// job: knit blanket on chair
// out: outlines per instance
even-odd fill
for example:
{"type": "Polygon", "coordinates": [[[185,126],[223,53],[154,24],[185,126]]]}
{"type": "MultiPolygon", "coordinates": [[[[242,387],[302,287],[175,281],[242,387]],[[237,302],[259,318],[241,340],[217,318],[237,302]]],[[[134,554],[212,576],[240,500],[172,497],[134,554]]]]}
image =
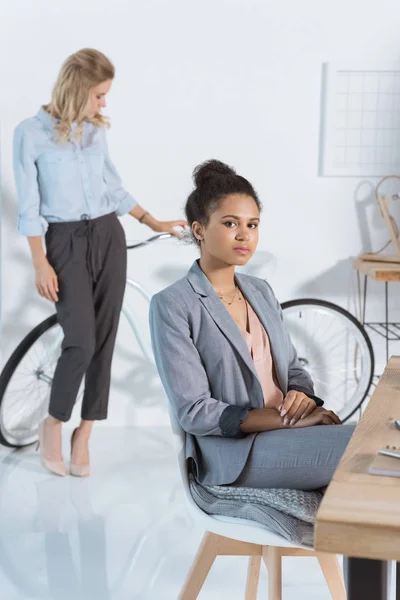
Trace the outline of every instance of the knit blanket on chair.
{"type": "Polygon", "coordinates": [[[323,496],[320,491],[306,491],[276,488],[264,489],[229,486],[203,486],[190,474],[189,481],[192,496],[196,504],[207,514],[238,518],[253,521],[263,525],[269,530],[279,535],[295,544],[313,546],[315,517],[323,496]]]}

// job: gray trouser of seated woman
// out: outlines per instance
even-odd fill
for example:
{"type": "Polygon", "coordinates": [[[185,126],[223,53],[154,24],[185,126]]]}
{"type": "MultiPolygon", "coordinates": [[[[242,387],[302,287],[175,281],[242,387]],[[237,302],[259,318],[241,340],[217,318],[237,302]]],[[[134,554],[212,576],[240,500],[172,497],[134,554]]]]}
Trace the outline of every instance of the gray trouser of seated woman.
{"type": "Polygon", "coordinates": [[[296,429],[284,429],[259,433],[256,437],[251,451],[245,466],[239,478],[230,485],[255,488],[287,488],[303,490],[313,490],[327,486],[330,482],[341,458],[354,431],[356,423],[340,425],[322,425],[296,429]]]}

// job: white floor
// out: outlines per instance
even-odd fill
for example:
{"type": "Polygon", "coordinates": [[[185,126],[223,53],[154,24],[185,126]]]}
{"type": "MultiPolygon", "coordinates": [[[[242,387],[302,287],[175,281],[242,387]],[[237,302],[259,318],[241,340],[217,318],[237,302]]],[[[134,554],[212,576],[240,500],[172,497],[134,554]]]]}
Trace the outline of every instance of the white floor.
{"type": "MultiPolygon", "coordinates": [[[[175,600],[203,534],[188,518],[184,508],[175,456],[169,429],[143,430],[132,428],[98,428],[93,434],[91,446],[92,474],[89,479],[61,478],[50,475],[40,467],[37,453],[31,448],[15,452],[0,447],[0,581],[1,599],[9,600],[175,600]]],[[[312,558],[285,558],[283,570],[284,587],[283,600],[328,600],[330,596],[316,560],[312,558]]],[[[222,557],[217,559],[198,600],[243,600],[247,563],[245,558],[222,557]]],[[[258,598],[267,599],[267,571],[262,568],[258,598]]],[[[65,429],[65,455],[68,455],[68,437],[65,429]]]]}

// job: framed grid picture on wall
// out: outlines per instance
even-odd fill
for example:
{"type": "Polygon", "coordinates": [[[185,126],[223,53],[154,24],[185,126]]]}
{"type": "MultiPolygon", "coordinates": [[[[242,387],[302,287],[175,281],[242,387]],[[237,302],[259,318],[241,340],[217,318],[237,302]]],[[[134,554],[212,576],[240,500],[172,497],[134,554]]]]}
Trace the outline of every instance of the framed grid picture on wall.
{"type": "Polygon", "coordinates": [[[322,114],[320,156],[320,176],[380,176],[400,174],[400,64],[395,64],[368,66],[359,64],[337,63],[324,64],[323,77],[322,114]]]}

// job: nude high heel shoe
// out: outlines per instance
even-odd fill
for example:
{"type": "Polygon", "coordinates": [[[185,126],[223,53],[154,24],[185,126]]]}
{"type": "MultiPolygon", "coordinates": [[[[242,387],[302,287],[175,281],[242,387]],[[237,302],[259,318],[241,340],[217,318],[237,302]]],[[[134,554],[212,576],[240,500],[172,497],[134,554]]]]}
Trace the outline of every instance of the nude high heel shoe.
{"type": "Polygon", "coordinates": [[[39,440],[36,447],[37,452],[40,448],[40,461],[42,466],[49,471],[54,474],[63,477],[67,475],[66,467],[63,461],[50,461],[44,457],[45,450],[44,439],[44,421],[40,421],[38,432],[39,436],[39,440]]]}
{"type": "MultiPolygon", "coordinates": [[[[70,463],[70,473],[72,476],[81,477],[86,477],[90,475],[90,464],[82,465],[78,465],[71,462],[70,463]]],[[[72,434],[71,439],[71,457],[72,455],[72,448],[74,436],[78,428],[75,428],[72,434]]]]}

